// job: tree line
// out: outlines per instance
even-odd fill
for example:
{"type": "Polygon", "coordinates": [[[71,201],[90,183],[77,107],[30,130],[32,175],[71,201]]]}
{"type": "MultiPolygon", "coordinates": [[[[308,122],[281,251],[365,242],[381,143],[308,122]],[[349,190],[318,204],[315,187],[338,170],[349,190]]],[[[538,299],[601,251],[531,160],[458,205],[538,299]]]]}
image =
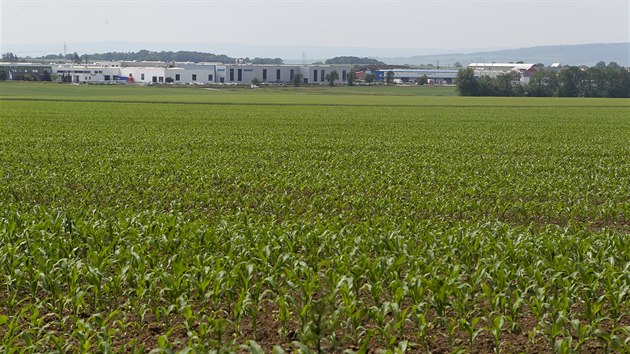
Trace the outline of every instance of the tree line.
{"type": "Polygon", "coordinates": [[[473,69],[467,68],[459,71],[456,79],[457,89],[460,95],[465,96],[520,96],[543,97],[599,97],[626,98],[630,97],[630,73],[624,68],[613,62],[607,64],[601,62],[594,66],[586,69],[574,66],[565,67],[558,71],[544,68],[533,75],[527,84],[521,84],[521,75],[517,72],[507,72],[494,77],[485,76],[475,77],[473,69]]]}
{"type": "MultiPolygon", "coordinates": [[[[209,53],[194,51],[159,51],[141,50],[137,52],[112,52],[78,55],[76,52],[71,54],[53,54],[44,56],[37,59],[60,60],[69,60],[78,63],[90,61],[158,61],[169,62],[173,61],[182,62],[214,62],[231,63],[236,61],[236,58],[221,54],[220,55],[209,53]]],[[[282,58],[262,58],[256,57],[252,59],[248,58],[244,58],[245,62],[257,64],[283,64],[282,58]]]]}
{"type": "Polygon", "coordinates": [[[1,57],[2,59],[2,61],[9,62],[15,62],[19,61],[19,60],[18,56],[11,52],[6,52],[8,53],[3,53],[1,57]]]}
{"type": "Polygon", "coordinates": [[[348,64],[353,65],[357,64],[372,65],[385,65],[385,63],[381,61],[371,58],[364,57],[348,56],[340,56],[325,60],[325,64],[348,64]]]}

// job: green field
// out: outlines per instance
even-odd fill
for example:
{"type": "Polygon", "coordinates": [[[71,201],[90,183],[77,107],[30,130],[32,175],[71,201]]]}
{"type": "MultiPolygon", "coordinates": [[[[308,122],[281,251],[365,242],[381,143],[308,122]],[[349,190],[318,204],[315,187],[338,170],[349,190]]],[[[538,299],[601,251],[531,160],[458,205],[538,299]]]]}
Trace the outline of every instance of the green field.
{"type": "Polygon", "coordinates": [[[225,89],[49,85],[0,83],[0,352],[147,352],[151,350],[205,352],[258,351],[336,352],[351,351],[428,352],[630,352],[630,101],[619,99],[452,98],[453,88],[375,87],[225,89]]]}
{"type": "Polygon", "coordinates": [[[308,104],[329,105],[413,105],[418,104],[418,97],[431,97],[438,99],[442,96],[456,96],[455,87],[431,86],[420,87],[370,86],[337,86],[333,87],[323,86],[294,87],[288,86],[279,86],[256,89],[239,86],[175,86],[167,85],[151,87],[143,86],[111,85],[73,85],[50,83],[39,84],[12,82],[0,83],[0,98],[9,99],[43,99],[59,101],[78,100],[87,101],[134,102],[195,103],[214,104],[279,104],[302,105],[308,104]],[[383,95],[389,100],[382,100],[383,95]]]}
{"type": "Polygon", "coordinates": [[[0,100],[74,101],[132,103],[166,103],[187,104],[192,103],[214,105],[218,104],[231,105],[281,105],[302,106],[306,105],[329,106],[438,106],[543,106],[590,107],[594,106],[630,108],[630,102],[626,100],[596,98],[583,99],[531,98],[518,99],[501,97],[458,97],[454,99],[456,92],[455,87],[431,86],[417,87],[377,86],[359,86],[351,87],[343,86],[329,87],[325,86],[293,87],[274,87],[257,89],[229,86],[195,86],[175,87],[166,85],[157,87],[116,85],[72,85],[52,83],[40,83],[0,82],[0,100]]]}

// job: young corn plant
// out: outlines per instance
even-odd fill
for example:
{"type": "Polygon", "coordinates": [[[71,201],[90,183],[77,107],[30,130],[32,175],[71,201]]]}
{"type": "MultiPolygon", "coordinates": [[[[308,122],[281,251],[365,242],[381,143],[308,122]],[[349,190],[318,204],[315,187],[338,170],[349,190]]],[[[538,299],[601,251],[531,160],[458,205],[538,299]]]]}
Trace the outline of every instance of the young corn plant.
{"type": "Polygon", "coordinates": [[[278,305],[278,319],[281,325],[278,331],[279,331],[280,338],[284,341],[288,340],[289,330],[289,322],[291,318],[292,314],[290,308],[295,305],[294,300],[290,296],[283,294],[278,294],[276,297],[274,302],[278,305]]]}
{"type": "Polygon", "coordinates": [[[466,334],[468,339],[468,346],[470,351],[473,352],[474,343],[479,334],[483,332],[484,328],[478,325],[483,318],[477,317],[473,317],[470,321],[466,319],[460,319],[459,326],[466,334]]]}
{"type": "Polygon", "coordinates": [[[579,319],[572,319],[571,322],[571,326],[574,332],[575,337],[577,338],[573,348],[575,352],[580,352],[583,344],[591,337],[592,327],[588,324],[583,324],[579,319]]]}
{"type": "Polygon", "coordinates": [[[505,321],[503,315],[497,315],[489,319],[490,325],[485,328],[488,330],[492,336],[494,344],[494,352],[497,354],[501,353],[502,344],[501,341],[501,335],[503,326],[505,321]]]}
{"type": "Polygon", "coordinates": [[[423,309],[416,307],[414,313],[416,320],[416,325],[418,329],[417,337],[420,347],[424,348],[424,350],[429,351],[428,348],[430,341],[429,335],[427,331],[433,327],[432,322],[427,321],[427,319],[423,309]]]}

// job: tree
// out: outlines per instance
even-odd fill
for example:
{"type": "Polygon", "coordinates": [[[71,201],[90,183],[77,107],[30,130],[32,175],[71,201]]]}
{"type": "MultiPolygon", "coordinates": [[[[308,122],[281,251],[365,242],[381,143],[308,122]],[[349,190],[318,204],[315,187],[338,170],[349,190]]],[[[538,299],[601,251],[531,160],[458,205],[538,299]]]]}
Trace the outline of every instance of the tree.
{"type": "Polygon", "coordinates": [[[394,80],[394,76],[395,74],[394,72],[390,70],[391,71],[387,71],[385,75],[386,84],[389,85],[393,84],[394,80]]]}
{"type": "Polygon", "coordinates": [[[251,84],[254,86],[258,86],[260,84],[260,80],[256,77],[255,77],[251,80],[251,84]]]}
{"type": "Polygon", "coordinates": [[[16,55],[11,52],[7,52],[7,53],[2,54],[2,60],[4,61],[11,62],[15,62],[19,60],[19,59],[16,55]]]}
{"type": "Polygon", "coordinates": [[[376,76],[375,75],[371,73],[368,73],[364,76],[364,80],[368,85],[375,81],[376,76]]]}
{"type": "Polygon", "coordinates": [[[562,70],[559,75],[559,88],[558,95],[561,97],[576,97],[584,95],[582,89],[584,78],[584,74],[579,67],[572,66],[562,70]]]}
{"type": "Polygon", "coordinates": [[[612,69],[619,69],[622,67],[619,64],[613,61],[611,61],[607,66],[607,68],[612,69]]]}
{"type": "Polygon", "coordinates": [[[79,53],[74,52],[72,55],[72,59],[73,63],[75,63],[80,64],[81,62],[81,57],[77,54],[79,53]]]}
{"type": "Polygon", "coordinates": [[[517,96],[517,87],[519,88],[521,87],[519,83],[520,82],[521,74],[514,71],[510,71],[510,72],[499,74],[496,79],[496,88],[497,90],[496,95],[501,96],[517,96]]]}
{"type": "Polygon", "coordinates": [[[537,97],[548,97],[557,96],[558,92],[558,77],[556,72],[549,70],[541,70],[531,77],[526,91],[528,96],[537,97]]]}
{"type": "Polygon", "coordinates": [[[3,68],[0,68],[0,81],[3,81],[8,79],[8,75],[7,71],[3,68]]]}
{"type": "Polygon", "coordinates": [[[457,68],[462,68],[462,64],[459,62],[455,62],[454,67],[457,68]]]}
{"type": "Polygon", "coordinates": [[[283,59],[279,58],[262,58],[256,57],[250,61],[253,64],[275,64],[273,65],[283,64],[283,59]]]}
{"type": "Polygon", "coordinates": [[[476,87],[476,93],[468,96],[498,96],[499,89],[498,88],[497,79],[486,75],[482,75],[475,81],[477,82],[476,87]]]}
{"type": "Polygon", "coordinates": [[[595,67],[597,68],[601,68],[602,69],[606,67],[606,63],[603,61],[598,61],[600,62],[596,63],[595,67]]]}
{"type": "Polygon", "coordinates": [[[479,94],[479,84],[475,78],[475,74],[473,68],[466,68],[458,71],[456,79],[457,90],[461,96],[474,96],[479,94]]]}
{"type": "Polygon", "coordinates": [[[608,90],[609,78],[606,71],[605,67],[596,66],[592,67],[585,71],[583,89],[583,96],[588,97],[606,97],[608,90]]]}
{"type": "Polygon", "coordinates": [[[301,84],[303,79],[303,75],[300,73],[295,73],[291,81],[293,86],[297,87],[301,84]]]}
{"type": "Polygon", "coordinates": [[[428,79],[427,75],[422,75],[422,76],[416,79],[416,84],[419,85],[426,85],[428,83],[428,79]]]}
{"type": "Polygon", "coordinates": [[[329,86],[334,86],[334,81],[338,79],[339,79],[339,75],[337,71],[335,70],[332,71],[326,74],[325,79],[329,84],[329,86]]]}
{"type": "Polygon", "coordinates": [[[44,70],[43,74],[42,75],[42,81],[52,81],[51,73],[48,70],[44,70]]]}
{"type": "Polygon", "coordinates": [[[630,74],[627,70],[622,68],[616,69],[612,68],[609,63],[609,66],[606,70],[606,75],[608,79],[608,83],[607,88],[606,97],[621,98],[626,98],[630,97],[630,74]]]}
{"type": "Polygon", "coordinates": [[[347,80],[348,86],[354,86],[354,83],[357,77],[357,73],[351,70],[348,74],[347,76],[347,80]]]}

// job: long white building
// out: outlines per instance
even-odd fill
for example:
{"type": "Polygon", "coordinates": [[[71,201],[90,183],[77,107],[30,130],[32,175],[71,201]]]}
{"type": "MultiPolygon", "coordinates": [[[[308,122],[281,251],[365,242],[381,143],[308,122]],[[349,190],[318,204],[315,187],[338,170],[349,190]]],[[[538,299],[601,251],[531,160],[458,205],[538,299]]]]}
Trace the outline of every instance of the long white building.
{"type": "Polygon", "coordinates": [[[441,84],[453,84],[457,76],[458,70],[448,69],[403,69],[394,68],[390,69],[373,70],[369,72],[375,75],[377,80],[385,80],[387,72],[391,71],[394,75],[394,80],[398,80],[405,83],[412,82],[424,76],[429,80],[429,82],[441,84]]]}
{"type": "Polygon", "coordinates": [[[531,69],[536,65],[532,63],[497,63],[491,62],[493,63],[472,63],[467,66],[475,70],[501,71],[505,72],[513,70],[526,71],[531,69]]]}
{"type": "Polygon", "coordinates": [[[498,76],[507,72],[515,72],[519,73],[521,77],[520,81],[524,84],[528,83],[531,76],[533,76],[537,71],[535,64],[529,63],[472,63],[467,66],[475,71],[475,76],[486,76],[495,78],[498,76]]]}
{"type": "Polygon", "coordinates": [[[159,84],[165,83],[184,84],[249,84],[256,78],[259,82],[283,84],[291,83],[295,75],[301,75],[301,83],[308,84],[326,84],[326,75],[333,71],[337,71],[339,78],[335,83],[345,83],[348,75],[352,68],[350,65],[283,65],[200,63],[178,62],[173,63],[155,62],[100,62],[88,64],[52,64],[51,69],[53,73],[67,81],[78,83],[126,83],[159,84]]]}
{"type": "Polygon", "coordinates": [[[107,63],[97,63],[95,64],[52,64],[51,66],[52,72],[58,76],[58,80],[65,81],[69,81],[77,83],[82,82],[90,83],[123,82],[127,82],[127,77],[121,76],[119,64],[118,65],[107,63]]]}

